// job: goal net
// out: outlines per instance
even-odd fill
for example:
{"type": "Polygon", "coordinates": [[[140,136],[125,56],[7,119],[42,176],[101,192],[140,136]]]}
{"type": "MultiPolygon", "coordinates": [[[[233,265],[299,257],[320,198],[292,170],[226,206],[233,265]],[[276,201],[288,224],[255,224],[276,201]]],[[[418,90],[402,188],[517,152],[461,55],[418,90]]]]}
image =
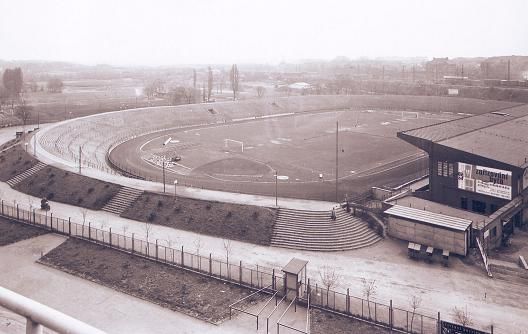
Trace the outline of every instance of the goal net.
{"type": "Polygon", "coordinates": [[[228,151],[240,152],[244,152],[244,143],[241,141],[230,139],[224,139],[224,148],[228,151]]]}
{"type": "Polygon", "coordinates": [[[401,119],[418,119],[419,117],[419,113],[417,112],[402,111],[401,114],[401,119]]]}

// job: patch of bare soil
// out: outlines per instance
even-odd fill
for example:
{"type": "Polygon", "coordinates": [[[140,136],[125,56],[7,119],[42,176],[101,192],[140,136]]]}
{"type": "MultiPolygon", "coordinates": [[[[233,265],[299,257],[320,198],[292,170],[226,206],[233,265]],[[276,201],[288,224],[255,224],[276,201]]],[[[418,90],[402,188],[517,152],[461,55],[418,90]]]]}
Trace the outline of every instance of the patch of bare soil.
{"type": "Polygon", "coordinates": [[[0,153],[0,181],[6,181],[10,179],[16,175],[20,174],[29,169],[38,163],[38,160],[33,157],[25,151],[21,145],[18,145],[5,151],[0,153]]]}
{"type": "Polygon", "coordinates": [[[100,209],[120,190],[121,186],[107,182],[91,178],[74,173],[62,170],[56,167],[48,166],[13,187],[17,190],[30,195],[64,203],[96,210],[100,209]]]}
{"type": "Polygon", "coordinates": [[[154,303],[172,310],[181,312],[199,319],[213,323],[218,323],[230,316],[228,305],[250,294],[250,290],[235,285],[153,261],[78,239],[71,238],[41,258],[39,262],[77,276],[154,303]]]}
{"type": "Polygon", "coordinates": [[[322,311],[318,309],[312,309],[311,318],[311,333],[316,334],[363,334],[367,333],[370,334],[381,334],[390,333],[389,330],[369,324],[365,322],[356,320],[348,317],[322,311]]]}
{"type": "Polygon", "coordinates": [[[264,245],[270,245],[276,214],[275,210],[256,206],[233,204],[199,200],[148,193],[144,193],[120,216],[131,219],[209,235],[238,240],[264,245]]]}
{"type": "Polygon", "coordinates": [[[514,235],[510,239],[510,244],[506,246],[502,246],[496,249],[491,250],[489,254],[491,258],[498,259],[504,261],[516,263],[518,262],[521,255],[528,261],[528,228],[526,227],[523,229],[515,229],[514,235]]]}
{"type": "Polygon", "coordinates": [[[43,229],[31,226],[11,220],[1,217],[0,218],[0,246],[3,246],[38,236],[49,233],[49,232],[43,229]]]}

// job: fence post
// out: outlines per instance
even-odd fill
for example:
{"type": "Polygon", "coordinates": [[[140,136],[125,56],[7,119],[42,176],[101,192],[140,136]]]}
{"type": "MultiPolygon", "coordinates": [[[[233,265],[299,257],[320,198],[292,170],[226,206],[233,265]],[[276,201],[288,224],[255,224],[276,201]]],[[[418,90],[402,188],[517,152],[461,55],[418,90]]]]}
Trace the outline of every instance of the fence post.
{"type": "Polygon", "coordinates": [[[438,312],[437,327],[437,333],[440,334],[441,334],[441,319],[440,312],[438,312]]]}
{"type": "MultiPolygon", "coordinates": [[[[242,283],[242,262],[240,259],[239,270],[239,282],[242,283]]],[[[257,321],[257,325],[258,327],[258,323],[257,321]]]]}
{"type": "Polygon", "coordinates": [[[52,226],[53,217],[53,213],[51,211],[50,216],[50,226],[52,226]]]}
{"type": "Polygon", "coordinates": [[[19,207],[18,203],[16,207],[17,211],[17,218],[19,221],[19,207]]]}
{"type": "Polygon", "coordinates": [[[275,269],[272,269],[272,289],[275,290],[276,290],[275,274],[275,269]]]}
{"type": "Polygon", "coordinates": [[[389,326],[392,331],[393,325],[393,303],[391,298],[390,302],[389,313],[389,326]]]}
{"type": "Polygon", "coordinates": [[[69,217],[68,222],[68,233],[71,237],[71,217],[69,217]]]}
{"type": "Polygon", "coordinates": [[[350,313],[350,299],[349,288],[347,288],[346,304],[346,312],[349,313],[350,313]]]}
{"type": "Polygon", "coordinates": [[[109,227],[109,238],[110,246],[112,246],[112,229],[113,228],[109,227]]]}
{"type": "Polygon", "coordinates": [[[184,247],[182,244],[181,251],[181,264],[183,268],[184,265],[184,247]]]}
{"type": "Polygon", "coordinates": [[[88,231],[88,237],[90,241],[91,238],[91,224],[89,221],[88,226],[89,230],[88,231]]]}
{"type": "Polygon", "coordinates": [[[156,239],[156,244],[155,242],[156,247],[155,256],[156,256],[156,260],[158,260],[158,239],[156,239]]]}
{"type": "Polygon", "coordinates": [[[1,210],[3,216],[4,214],[4,202],[2,199],[1,204],[1,210]]]}
{"type": "MultiPolygon", "coordinates": [[[[131,250],[133,254],[134,252],[134,233],[132,233],[132,250],[131,250]]],[[[125,246],[126,244],[126,238],[125,240],[125,246]]]]}
{"type": "Polygon", "coordinates": [[[36,216],[35,209],[33,209],[33,223],[36,224],[36,216]]]}

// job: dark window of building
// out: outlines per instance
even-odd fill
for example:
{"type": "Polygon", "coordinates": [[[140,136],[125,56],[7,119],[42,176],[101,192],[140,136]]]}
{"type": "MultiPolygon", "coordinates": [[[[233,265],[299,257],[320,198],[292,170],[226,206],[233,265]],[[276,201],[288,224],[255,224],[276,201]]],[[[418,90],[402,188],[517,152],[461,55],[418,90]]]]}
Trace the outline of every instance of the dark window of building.
{"type": "Polygon", "coordinates": [[[468,208],[468,199],[464,197],[462,197],[461,200],[461,208],[467,210],[468,208]]]}
{"type": "Polygon", "coordinates": [[[491,231],[491,235],[492,237],[496,237],[497,233],[497,227],[495,227],[497,226],[493,227],[491,231]]]}
{"type": "Polygon", "coordinates": [[[453,177],[454,173],[454,167],[453,163],[449,163],[448,170],[448,175],[449,177],[453,177]]]}
{"type": "Polygon", "coordinates": [[[437,166],[437,174],[438,176],[442,176],[442,162],[440,161],[438,161],[437,166]]]}
{"type": "Polygon", "coordinates": [[[491,213],[490,211],[491,214],[495,212],[496,210],[497,212],[498,206],[494,204],[490,204],[490,209],[491,213]]]}
{"type": "Polygon", "coordinates": [[[476,200],[472,200],[472,211],[480,213],[486,213],[486,203],[485,203],[481,201],[476,200]]]}
{"type": "Polygon", "coordinates": [[[443,176],[446,177],[448,176],[448,164],[449,163],[445,162],[443,164],[443,176]]]}

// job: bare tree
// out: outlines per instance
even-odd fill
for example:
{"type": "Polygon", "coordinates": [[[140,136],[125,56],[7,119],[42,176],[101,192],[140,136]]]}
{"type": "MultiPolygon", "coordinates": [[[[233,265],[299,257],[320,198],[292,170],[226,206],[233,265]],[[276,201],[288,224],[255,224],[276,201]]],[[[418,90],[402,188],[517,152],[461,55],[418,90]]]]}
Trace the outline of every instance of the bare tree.
{"type": "Polygon", "coordinates": [[[337,287],[339,284],[341,280],[341,276],[337,273],[335,268],[325,265],[319,271],[319,275],[321,279],[321,281],[323,285],[326,289],[327,301],[327,306],[329,302],[329,293],[331,289],[337,287]]]}
{"type": "Polygon", "coordinates": [[[202,85],[202,102],[206,102],[206,91],[205,82],[203,82],[202,85]]]}
{"type": "Polygon", "coordinates": [[[225,251],[226,257],[226,261],[229,265],[229,257],[232,250],[231,240],[229,239],[223,239],[223,247],[225,251]]]}
{"type": "Polygon", "coordinates": [[[208,78],[207,95],[207,101],[210,101],[211,99],[211,95],[213,87],[213,72],[210,66],[208,68],[208,78]]]}
{"type": "Polygon", "coordinates": [[[411,298],[410,302],[410,306],[412,310],[412,312],[410,328],[411,333],[412,333],[413,323],[415,315],[417,310],[421,305],[422,300],[420,296],[413,295],[411,298]]]}
{"type": "Polygon", "coordinates": [[[369,319],[371,318],[371,314],[370,301],[376,294],[376,281],[374,280],[368,280],[364,278],[362,278],[362,288],[363,294],[367,301],[368,308],[369,314],[369,319]]]}
{"type": "Polygon", "coordinates": [[[257,86],[259,87],[256,87],[257,96],[259,97],[263,97],[265,93],[266,89],[262,86],[257,86]]]}
{"type": "Polygon", "coordinates": [[[462,325],[463,326],[471,326],[473,323],[471,315],[468,311],[467,308],[467,304],[464,309],[455,306],[453,310],[453,315],[454,321],[462,325]]]}
{"type": "Polygon", "coordinates": [[[152,230],[153,224],[147,221],[144,225],[145,234],[147,243],[149,242],[149,236],[152,230]]]}
{"type": "Polygon", "coordinates": [[[128,225],[124,224],[122,227],[124,237],[125,235],[125,238],[128,230],[128,225]]]}
{"type": "Polygon", "coordinates": [[[200,251],[202,247],[203,246],[202,241],[200,237],[197,237],[194,241],[194,243],[193,241],[196,250],[196,254],[199,256],[200,255],[200,251]]]}
{"type": "Polygon", "coordinates": [[[34,207],[34,202],[33,198],[29,195],[27,196],[30,210],[30,212],[32,212],[34,207]]]}
{"type": "Polygon", "coordinates": [[[18,106],[16,106],[15,111],[15,116],[20,119],[23,123],[24,127],[27,123],[27,122],[31,116],[31,112],[33,108],[32,106],[27,105],[25,100],[23,98],[22,100],[18,106]]]}
{"type": "Polygon", "coordinates": [[[236,95],[239,89],[239,74],[238,69],[236,64],[233,64],[231,69],[230,72],[230,80],[231,86],[233,93],[233,100],[236,100],[236,95]]]}
{"type": "Polygon", "coordinates": [[[196,89],[196,84],[197,78],[196,71],[197,70],[193,69],[193,87],[195,91],[196,89]]]}
{"type": "Polygon", "coordinates": [[[82,224],[85,225],[88,213],[88,210],[85,208],[79,208],[79,210],[82,216],[82,224]]]}

